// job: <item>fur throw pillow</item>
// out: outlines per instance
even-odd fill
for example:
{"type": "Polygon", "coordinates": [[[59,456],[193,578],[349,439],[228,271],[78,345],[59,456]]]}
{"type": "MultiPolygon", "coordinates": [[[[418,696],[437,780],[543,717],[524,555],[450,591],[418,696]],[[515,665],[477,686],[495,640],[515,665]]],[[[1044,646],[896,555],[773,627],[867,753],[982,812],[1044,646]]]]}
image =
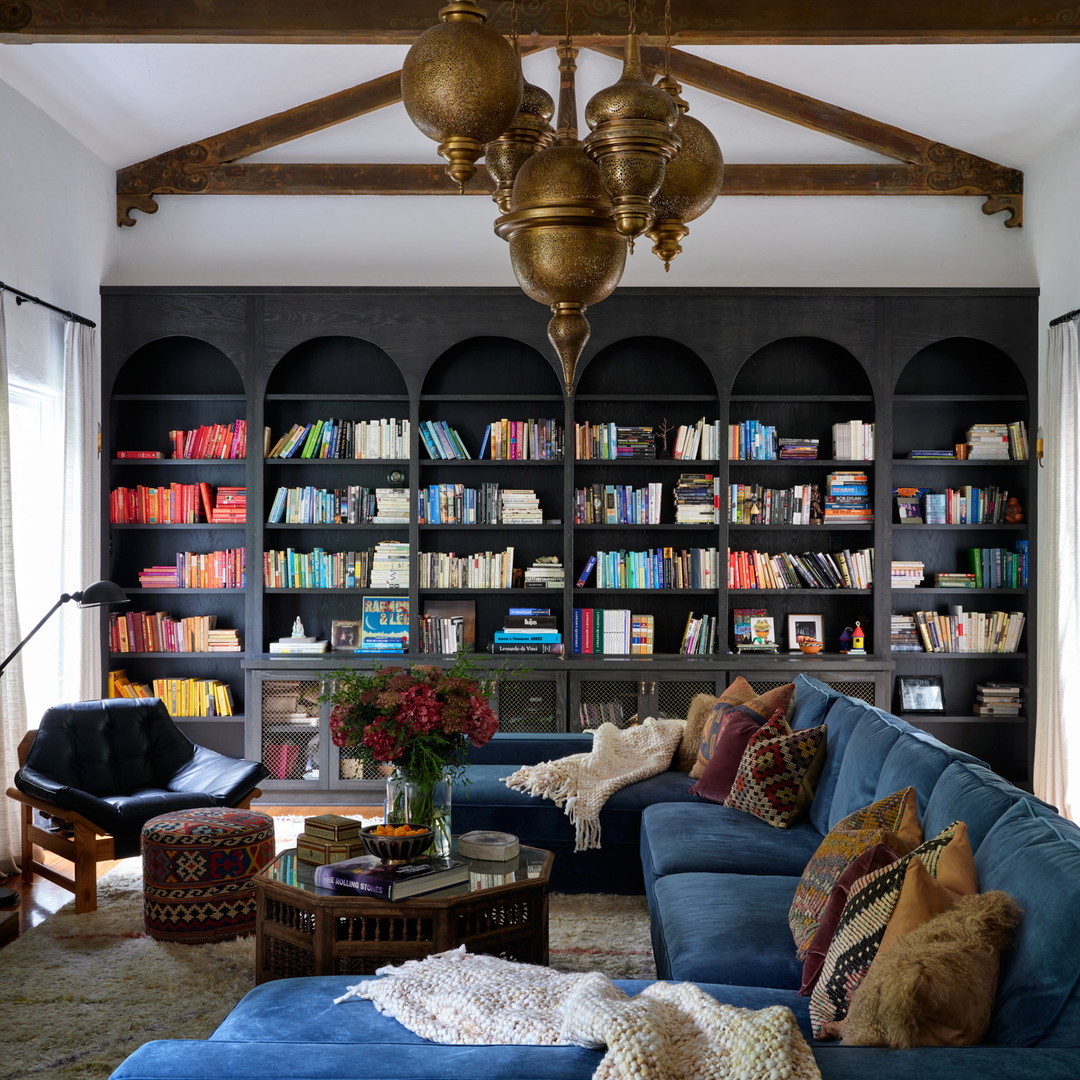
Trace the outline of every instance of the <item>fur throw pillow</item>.
{"type": "Polygon", "coordinates": [[[853,1045],[886,1046],[896,1049],[930,1045],[965,1046],[981,1043],[989,1028],[996,994],[1000,950],[1008,945],[1022,912],[1009,895],[999,890],[961,897],[954,907],[905,934],[891,950],[877,957],[851,997],[849,1012],[843,1024],[843,1042],[853,1045]]]}

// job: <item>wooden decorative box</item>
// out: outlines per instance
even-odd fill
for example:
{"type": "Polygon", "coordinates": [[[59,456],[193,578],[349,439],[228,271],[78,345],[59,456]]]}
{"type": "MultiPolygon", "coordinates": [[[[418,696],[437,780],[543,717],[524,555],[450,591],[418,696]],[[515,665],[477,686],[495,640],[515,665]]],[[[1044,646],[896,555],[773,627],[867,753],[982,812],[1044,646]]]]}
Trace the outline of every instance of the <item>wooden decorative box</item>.
{"type": "Polygon", "coordinates": [[[342,861],[364,854],[365,849],[362,840],[358,837],[339,840],[327,840],[306,832],[299,835],[296,842],[296,857],[298,861],[314,865],[322,865],[342,861]]]}
{"type": "Polygon", "coordinates": [[[311,837],[326,841],[335,842],[350,840],[356,840],[360,837],[361,822],[355,819],[335,814],[326,814],[305,818],[304,834],[311,837]]]}

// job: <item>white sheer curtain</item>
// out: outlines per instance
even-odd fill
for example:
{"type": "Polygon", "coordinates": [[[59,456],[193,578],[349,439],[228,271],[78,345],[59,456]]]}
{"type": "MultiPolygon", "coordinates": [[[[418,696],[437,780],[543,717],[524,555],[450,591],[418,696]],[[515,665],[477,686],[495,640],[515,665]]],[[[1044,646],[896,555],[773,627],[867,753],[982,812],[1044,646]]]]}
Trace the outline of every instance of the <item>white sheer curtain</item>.
{"type": "MultiPolygon", "coordinates": [[[[63,424],[64,433],[62,547],[62,590],[73,593],[100,578],[99,523],[100,512],[97,449],[97,435],[100,416],[94,329],[70,319],[65,326],[63,424]]],[[[73,604],[62,607],[62,624],[60,671],[61,699],[68,700],[94,699],[101,696],[100,639],[101,609],[81,610],[73,604]]]]}
{"type": "Polygon", "coordinates": [[[1045,424],[1045,475],[1040,499],[1038,621],[1039,655],[1037,669],[1038,708],[1034,770],[1034,790],[1075,821],[1080,797],[1080,619],[1078,615],[1078,591],[1080,587],[1080,323],[1074,318],[1050,327],[1048,344],[1045,424]]]}
{"type": "MultiPolygon", "coordinates": [[[[21,639],[16,603],[14,554],[11,524],[12,518],[12,488],[8,396],[8,377],[4,312],[4,293],[0,290],[0,661],[16,647],[21,639]]],[[[17,769],[17,747],[27,727],[22,677],[21,657],[16,657],[0,677],[0,766],[5,789],[17,769]]],[[[0,795],[0,873],[9,874],[18,869],[20,808],[12,800],[0,795]]]]}

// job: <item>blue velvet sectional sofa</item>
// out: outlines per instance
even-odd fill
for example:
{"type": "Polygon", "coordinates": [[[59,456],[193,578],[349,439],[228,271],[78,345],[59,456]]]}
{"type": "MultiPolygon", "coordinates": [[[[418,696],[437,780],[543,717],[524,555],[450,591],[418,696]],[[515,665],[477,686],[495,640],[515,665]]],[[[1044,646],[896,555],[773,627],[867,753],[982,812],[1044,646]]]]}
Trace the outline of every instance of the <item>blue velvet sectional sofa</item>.
{"type": "MultiPolygon", "coordinates": [[[[828,750],[812,805],[805,817],[788,830],[776,830],[756,818],[691,796],[689,776],[671,771],[627,788],[610,799],[601,816],[602,850],[573,854],[573,833],[561,812],[544,801],[510,791],[500,781],[516,766],[577,751],[588,736],[498,737],[470,769],[472,785],[455,795],[454,829],[498,828],[556,852],[555,889],[646,890],[660,978],[695,981],[720,1000],[752,1009],[780,1003],[793,1009],[826,1080],[1008,1077],[1012,1080],[1076,1080],[1080,1075],[1080,830],[1050,807],[902,720],[801,675],[797,680],[792,727],[828,726],[828,750]],[[803,965],[797,960],[786,916],[803,869],[826,832],[848,813],[911,784],[916,788],[924,834],[930,837],[955,819],[966,821],[982,889],[1007,891],[1025,912],[1013,944],[1002,956],[996,1009],[985,1045],[963,1048],[923,1047],[903,1051],[812,1041],[807,998],[798,994],[803,965]]],[[[270,982],[248,993],[208,1041],[156,1041],[139,1048],[113,1075],[112,1080],[331,1080],[363,1077],[372,1080],[459,1080],[464,1076],[532,1080],[581,1080],[591,1076],[602,1054],[577,1047],[451,1047],[420,1039],[364,1001],[330,1004],[356,978],[328,976],[270,982]]],[[[623,982],[631,994],[646,983],[623,982]]]]}

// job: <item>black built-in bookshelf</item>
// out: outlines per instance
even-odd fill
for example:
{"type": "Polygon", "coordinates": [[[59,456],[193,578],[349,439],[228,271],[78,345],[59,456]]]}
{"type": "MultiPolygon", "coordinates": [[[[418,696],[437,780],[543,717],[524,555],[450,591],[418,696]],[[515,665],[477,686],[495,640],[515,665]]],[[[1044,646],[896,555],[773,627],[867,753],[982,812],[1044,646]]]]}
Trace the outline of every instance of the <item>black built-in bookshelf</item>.
{"type": "Polygon", "coordinates": [[[107,665],[141,681],[168,674],[222,679],[232,688],[237,717],[181,721],[194,738],[219,748],[266,758],[275,774],[265,783],[283,798],[348,802],[382,782],[336,754],[318,698],[320,677],[338,667],[379,662],[350,652],[270,658],[268,642],[287,635],[298,616],[309,634],[328,639],[334,619],[357,619],[363,595],[401,595],[409,599],[414,649],[426,600],[464,598],[475,602],[478,649],[483,650],[511,606],[548,606],[558,616],[567,655],[528,655],[527,668],[502,678],[494,696],[504,731],[573,730],[597,717],[626,722],[635,714],[683,715],[693,693],[723,688],[737,672],[764,688],[806,671],[886,709],[897,710],[896,676],[941,677],[946,713],[910,719],[1021,782],[1029,780],[1034,736],[1036,462],[910,461],[911,448],[955,445],[972,423],[1024,420],[1032,446],[1037,425],[1037,293],[1033,290],[622,289],[591,314],[593,332],[572,399],[564,398],[539,308],[513,289],[107,287],[103,290],[103,503],[116,485],[204,482],[247,486],[248,516],[244,526],[110,526],[103,506],[104,575],[131,589],[141,569],[187,552],[246,547],[248,584],[241,590],[133,590],[131,606],[175,615],[212,614],[241,633],[242,653],[111,655],[107,665]],[[263,554],[275,550],[339,552],[370,548],[382,539],[408,542],[411,551],[468,554],[514,548],[517,569],[544,555],[561,558],[567,584],[559,590],[421,588],[414,559],[407,590],[264,588],[263,554]],[[597,589],[595,571],[584,588],[574,585],[589,556],[600,550],[640,550],[717,548],[722,572],[728,549],[775,554],[873,549],[876,564],[873,588],[755,589],[709,589],[597,589]],[[725,519],[726,486],[736,482],[775,489],[824,483],[829,472],[865,470],[875,511],[873,523],[809,525],[732,524],[725,519]],[[1023,611],[1027,620],[1019,652],[1006,655],[899,653],[889,650],[891,614],[959,603],[969,609],[1023,611]],[[263,459],[263,428],[274,442],[293,424],[328,418],[410,420],[408,459],[263,459]],[[267,524],[267,515],[278,487],[340,488],[405,486],[412,512],[409,524],[267,524]],[[701,419],[720,422],[722,443],[716,459],[634,458],[575,460],[575,423],[688,426],[701,419]],[[965,484],[1005,487],[1023,503],[1024,524],[985,526],[900,525],[892,492],[901,485],[943,490],[965,484]],[[418,524],[417,494],[434,484],[530,489],[539,497],[544,524],[418,524]],[[572,655],[569,648],[575,608],[624,608],[654,617],[653,656],[572,655]],[[115,450],[168,449],[167,431],[239,418],[248,422],[246,461],[115,460],[115,450]],[[1030,583],[1026,590],[933,589],[933,573],[962,570],[967,547],[1012,545],[1028,540],[1030,583]],[[659,524],[574,524],[574,493],[593,484],[644,486],[663,485],[659,524]],[[501,420],[554,419],[563,430],[566,451],[560,460],[477,460],[486,425],[501,420]],[[726,426],[746,419],[776,426],[779,436],[818,438],[817,460],[726,461],[726,426]],[[675,524],[672,491],[681,474],[701,472],[718,477],[722,521],[704,525],[675,524]],[[763,607],[775,621],[777,654],[734,654],[731,612],[763,607]],[[1022,716],[990,719],[972,713],[977,684],[1018,681],[1026,694],[1022,716]],[[833,460],[832,425],[855,418],[876,425],[874,461],[833,460]],[[433,461],[421,443],[419,423],[430,420],[452,425],[474,458],[433,461]],[[680,639],[690,612],[717,619],[721,652],[713,656],[679,656],[680,639]],[[788,651],[787,619],[796,613],[821,615],[826,648],[814,659],[788,651]],[[928,577],[916,591],[891,588],[892,558],[924,560],[928,577]],[[839,633],[859,621],[867,636],[867,657],[840,654],[839,633]]]}

